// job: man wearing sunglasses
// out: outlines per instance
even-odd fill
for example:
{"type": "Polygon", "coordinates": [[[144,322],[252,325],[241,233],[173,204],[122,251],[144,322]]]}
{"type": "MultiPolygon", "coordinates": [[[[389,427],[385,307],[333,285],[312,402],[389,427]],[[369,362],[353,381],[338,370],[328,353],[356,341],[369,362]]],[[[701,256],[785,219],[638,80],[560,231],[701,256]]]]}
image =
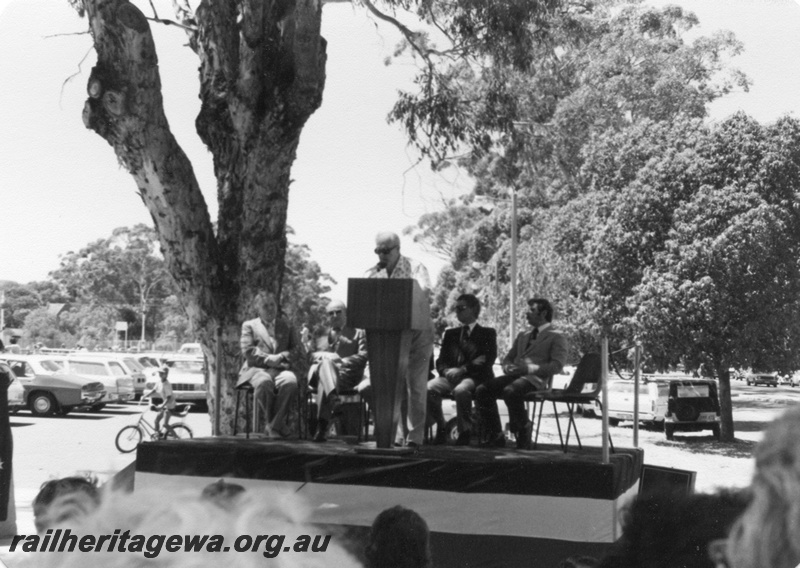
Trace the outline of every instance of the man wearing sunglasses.
{"type": "Polygon", "coordinates": [[[457,420],[459,435],[455,445],[470,445],[473,426],[472,413],[472,394],[478,385],[494,377],[492,367],[497,356],[497,337],[495,329],[481,326],[476,322],[482,308],[480,302],[474,294],[461,294],[456,301],[455,308],[456,317],[461,325],[445,331],[436,365],[439,376],[428,382],[428,412],[437,425],[436,444],[444,444],[446,440],[445,422],[442,410],[442,397],[452,392],[456,402],[457,420]]]}
{"type": "MultiPolygon", "coordinates": [[[[423,442],[426,417],[427,395],[427,385],[433,351],[433,326],[432,321],[429,329],[413,330],[412,334],[406,383],[405,398],[407,413],[404,440],[398,436],[397,443],[413,448],[418,448],[423,442]]],[[[430,288],[430,279],[426,267],[420,263],[400,254],[400,240],[397,234],[390,232],[382,232],[377,235],[375,253],[378,257],[378,263],[367,271],[366,278],[412,278],[416,280],[423,291],[424,301],[428,302],[428,295],[430,288]]]]}
{"type": "Polygon", "coordinates": [[[313,441],[321,442],[325,441],[330,419],[338,404],[337,390],[352,390],[361,382],[367,361],[367,349],[365,331],[346,326],[346,304],[339,300],[332,300],[327,307],[327,332],[314,340],[313,363],[309,371],[309,386],[317,389],[317,431],[313,441]]]}

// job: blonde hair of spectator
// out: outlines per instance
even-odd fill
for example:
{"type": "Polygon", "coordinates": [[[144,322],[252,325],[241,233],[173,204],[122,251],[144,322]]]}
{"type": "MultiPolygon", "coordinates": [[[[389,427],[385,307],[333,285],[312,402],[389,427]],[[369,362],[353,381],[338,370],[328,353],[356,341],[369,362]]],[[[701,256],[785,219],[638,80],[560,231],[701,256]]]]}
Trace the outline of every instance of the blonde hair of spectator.
{"type": "Polygon", "coordinates": [[[755,472],[751,486],[751,503],[732,528],[728,540],[727,555],[730,568],[795,568],[800,562],[800,446],[797,436],[800,431],[800,408],[794,408],[787,411],[768,426],[755,450],[755,472]]]}
{"type": "Polygon", "coordinates": [[[155,490],[130,493],[111,491],[104,493],[100,506],[91,514],[84,517],[66,520],[52,528],[70,529],[73,534],[97,536],[111,534],[117,529],[148,538],[153,535],[221,535],[230,551],[169,552],[162,548],[157,556],[148,558],[141,552],[102,551],[82,552],[40,552],[30,555],[30,566],[45,568],[141,568],[149,567],[192,568],[224,566],[228,568],[302,568],[357,567],[361,565],[344,548],[342,539],[329,528],[314,527],[307,522],[309,512],[304,502],[296,495],[275,490],[249,490],[238,495],[234,506],[223,508],[194,489],[183,492],[155,490]],[[234,550],[234,543],[240,535],[250,535],[255,543],[257,535],[284,535],[283,543],[274,557],[264,557],[264,543],[255,551],[239,552],[234,550]],[[285,547],[293,547],[299,536],[322,537],[332,535],[324,552],[305,552],[285,551],[285,547]]]}

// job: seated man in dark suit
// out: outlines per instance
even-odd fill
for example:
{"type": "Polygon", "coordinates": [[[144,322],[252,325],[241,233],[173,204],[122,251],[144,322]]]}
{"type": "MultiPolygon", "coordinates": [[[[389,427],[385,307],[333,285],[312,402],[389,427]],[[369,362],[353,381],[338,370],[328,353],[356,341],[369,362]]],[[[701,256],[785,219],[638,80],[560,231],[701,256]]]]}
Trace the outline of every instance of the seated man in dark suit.
{"type": "Polygon", "coordinates": [[[318,426],[314,441],[324,441],[327,429],[336,401],[336,390],[354,390],[362,380],[367,360],[367,349],[365,331],[346,326],[346,306],[343,301],[333,300],[328,305],[326,309],[328,317],[328,330],[326,334],[315,339],[313,347],[314,351],[312,355],[314,362],[309,371],[309,384],[312,388],[317,385],[318,426]]]}
{"type": "Polygon", "coordinates": [[[273,438],[289,436],[291,430],[286,420],[292,402],[296,397],[298,389],[297,376],[291,370],[293,363],[301,357],[305,357],[305,350],[298,334],[288,321],[280,315],[275,297],[271,292],[263,292],[258,295],[255,300],[260,317],[243,322],[240,343],[244,362],[240,372],[237,388],[249,382],[254,388],[254,430],[273,438]]]}
{"type": "Polygon", "coordinates": [[[517,449],[530,449],[532,426],[525,408],[525,395],[531,392],[550,388],[553,376],[561,371],[568,355],[567,339],[552,327],[553,308],[548,300],[535,298],[529,300],[526,316],[531,328],[519,334],[507,356],[503,360],[504,375],[487,381],[476,389],[476,402],[489,433],[488,444],[497,447],[505,446],[505,438],[501,428],[496,399],[501,395],[508,409],[511,431],[517,436],[517,449]]]}
{"type": "Polygon", "coordinates": [[[473,427],[471,412],[472,402],[472,394],[478,385],[494,377],[492,367],[497,356],[496,331],[492,328],[481,327],[477,322],[481,307],[480,302],[477,297],[471,294],[462,294],[456,301],[455,309],[458,320],[462,325],[445,331],[439,355],[436,361],[436,366],[439,376],[428,382],[428,413],[435,420],[437,427],[436,444],[443,444],[446,439],[445,424],[442,409],[442,396],[453,392],[456,401],[457,417],[459,435],[456,445],[469,445],[473,427]]]}

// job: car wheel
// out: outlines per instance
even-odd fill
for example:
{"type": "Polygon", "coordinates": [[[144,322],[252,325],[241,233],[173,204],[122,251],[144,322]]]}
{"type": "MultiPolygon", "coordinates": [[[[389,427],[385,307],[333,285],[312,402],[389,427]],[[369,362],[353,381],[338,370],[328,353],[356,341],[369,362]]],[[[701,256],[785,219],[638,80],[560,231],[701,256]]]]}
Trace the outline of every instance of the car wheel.
{"type": "Polygon", "coordinates": [[[609,418],[608,421],[610,426],[611,426],[615,427],[619,425],[620,421],[619,419],[613,418],[609,418]]]}
{"type": "Polygon", "coordinates": [[[136,425],[130,425],[121,429],[117,435],[115,440],[115,444],[118,450],[123,453],[129,453],[135,450],[141,442],[143,437],[141,429],[136,425]]]}
{"type": "Polygon", "coordinates": [[[667,440],[673,440],[674,438],[675,426],[674,424],[665,423],[664,428],[665,435],[667,440]]]}
{"type": "Polygon", "coordinates": [[[100,404],[99,404],[91,406],[89,410],[91,412],[99,412],[107,405],[104,403],[100,404]]]}
{"type": "Polygon", "coordinates": [[[715,424],[712,428],[712,435],[714,436],[715,440],[719,441],[721,436],[721,428],[719,424],[715,424]]]}
{"type": "Polygon", "coordinates": [[[746,383],[747,386],[751,386],[751,381],[747,380],[746,383]]]}
{"type": "Polygon", "coordinates": [[[36,416],[51,416],[57,411],[57,404],[54,398],[50,393],[37,392],[32,394],[29,400],[29,404],[31,413],[36,416]]]}

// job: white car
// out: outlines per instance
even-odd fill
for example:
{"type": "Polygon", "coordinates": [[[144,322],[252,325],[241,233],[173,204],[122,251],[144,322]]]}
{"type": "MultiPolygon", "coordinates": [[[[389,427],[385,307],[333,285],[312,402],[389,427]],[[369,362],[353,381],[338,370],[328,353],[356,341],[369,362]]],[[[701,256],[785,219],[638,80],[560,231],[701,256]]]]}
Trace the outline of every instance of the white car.
{"type": "Polygon", "coordinates": [[[203,356],[204,354],[200,343],[185,343],[181,345],[177,353],[181,355],[186,355],[203,356]]]}
{"type": "Polygon", "coordinates": [[[96,352],[82,352],[75,355],[83,358],[92,357],[99,357],[115,360],[123,366],[126,372],[133,380],[135,394],[137,398],[141,397],[145,389],[146,383],[158,379],[158,373],[157,368],[146,368],[138,359],[136,354],[130,353],[96,352]]]}
{"type": "Polygon", "coordinates": [[[64,358],[65,371],[70,374],[92,379],[100,382],[105,386],[106,394],[100,402],[91,408],[96,411],[101,409],[108,403],[126,402],[135,399],[134,379],[126,371],[125,367],[113,357],[101,357],[96,355],[88,356],[76,353],[64,358]]]}

